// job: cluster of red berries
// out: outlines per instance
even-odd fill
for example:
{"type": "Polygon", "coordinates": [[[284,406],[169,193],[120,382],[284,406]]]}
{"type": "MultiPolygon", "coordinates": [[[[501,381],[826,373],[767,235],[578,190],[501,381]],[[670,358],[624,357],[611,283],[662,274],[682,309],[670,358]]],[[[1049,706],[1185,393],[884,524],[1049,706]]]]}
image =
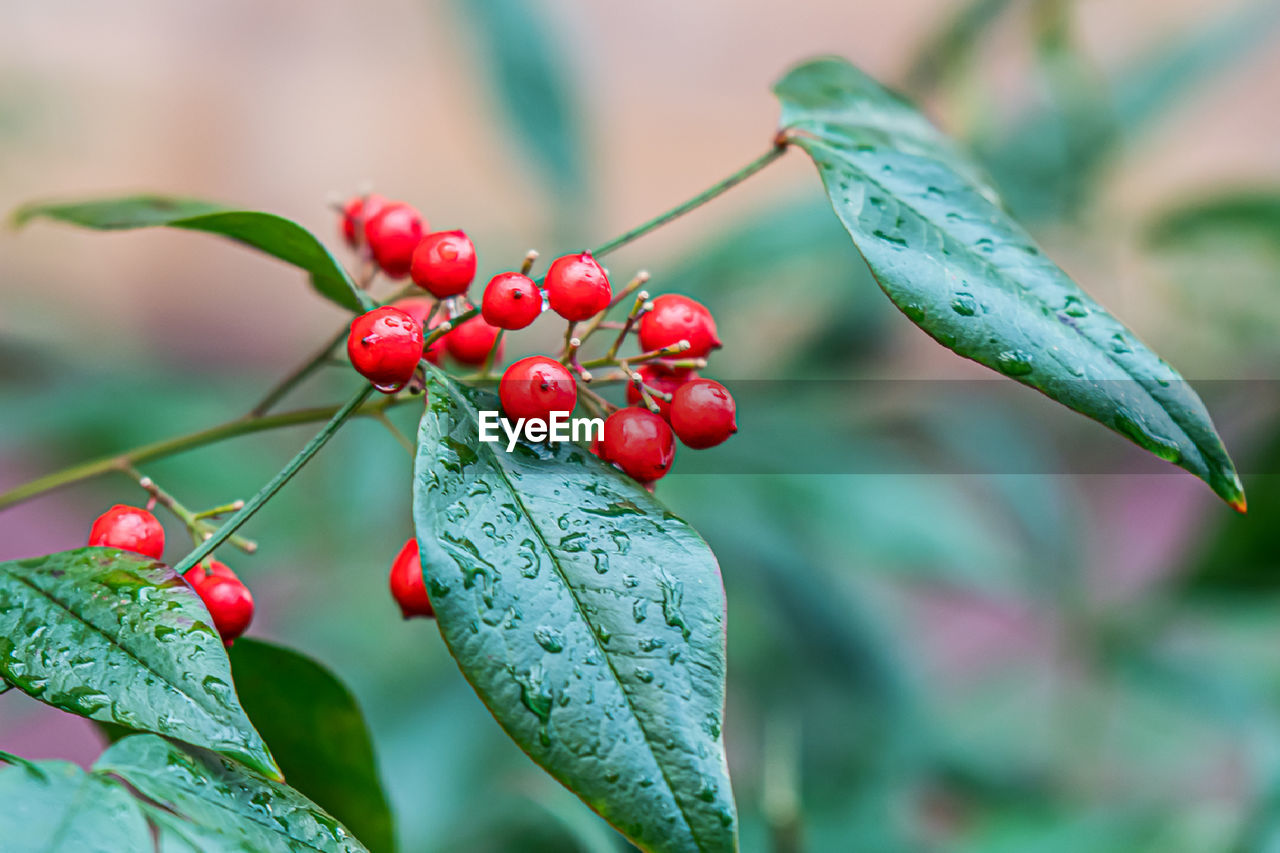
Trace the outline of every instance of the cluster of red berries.
{"type": "MultiPolygon", "coordinates": [[[[501,359],[500,332],[528,327],[546,306],[572,324],[596,318],[616,304],[608,273],[588,252],[556,258],[547,271],[541,287],[524,272],[505,272],[491,278],[485,289],[478,314],[439,334],[437,328],[447,320],[432,299],[411,296],[361,315],[352,323],[347,349],[354,367],[382,391],[397,392],[413,378],[422,358],[439,365],[445,352],[466,366],[501,359]]],[[[698,377],[688,361],[702,360],[721,345],[712,315],[702,304],[681,295],[664,294],[642,304],[632,318],[645,359],[636,370],[619,360],[626,374],[628,407],[614,412],[605,421],[604,438],[592,450],[642,483],[651,483],[670,471],[677,437],[689,448],[712,448],[736,431],[734,399],[720,382],[698,377]]],[[[462,230],[428,233],[422,216],[409,205],[373,195],[351,199],[343,208],[342,231],[354,248],[364,248],[385,274],[393,278],[409,277],[438,300],[463,299],[477,271],[474,245],[462,230]]],[[[547,420],[553,412],[572,412],[577,404],[579,383],[591,377],[569,357],[529,356],[514,362],[502,375],[498,389],[503,412],[509,419],[547,420]]]]}
{"type": "MultiPolygon", "coordinates": [[[[251,622],[254,614],[254,603],[250,592],[230,568],[218,561],[212,559],[185,572],[184,577],[203,601],[217,630],[227,645],[243,634],[251,622]]],[[[163,527],[153,514],[145,509],[124,505],[115,505],[95,520],[90,531],[87,545],[116,548],[160,560],[164,551],[165,536],[163,527]]]]}

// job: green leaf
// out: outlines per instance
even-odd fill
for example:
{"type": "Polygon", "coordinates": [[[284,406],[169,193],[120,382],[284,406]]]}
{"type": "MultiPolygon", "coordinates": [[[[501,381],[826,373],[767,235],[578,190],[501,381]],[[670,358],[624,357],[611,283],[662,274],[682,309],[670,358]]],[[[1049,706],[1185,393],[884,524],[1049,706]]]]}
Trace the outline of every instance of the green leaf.
{"type": "Polygon", "coordinates": [[[953,12],[943,25],[917,51],[907,76],[913,91],[931,90],[947,78],[971,56],[984,37],[1014,4],[1013,0],[970,0],[953,12]]]}
{"type": "Polygon", "coordinates": [[[338,820],[289,786],[259,778],[235,762],[198,749],[185,750],[152,735],[138,735],[124,739],[108,749],[94,765],[94,773],[116,775],[143,796],[163,806],[166,811],[148,806],[147,814],[165,834],[176,834],[195,850],[230,849],[272,853],[288,851],[324,851],[328,853],[362,853],[366,850],[338,820]]]}
{"type": "Polygon", "coordinates": [[[8,853],[36,853],[40,851],[75,851],[79,853],[120,853],[153,849],[152,838],[140,806],[124,788],[111,780],[84,771],[72,764],[58,761],[28,762],[0,768],[0,846],[8,853]]]}
{"type": "Polygon", "coordinates": [[[290,784],[342,822],[371,850],[380,853],[395,849],[393,820],[379,774],[368,727],[353,695],[326,667],[294,651],[261,641],[240,638],[229,652],[239,701],[267,743],[290,784]]]}
{"type": "Polygon", "coordinates": [[[555,191],[552,197],[569,201],[581,193],[586,182],[582,135],[570,90],[573,77],[563,63],[572,52],[557,39],[559,29],[544,19],[543,7],[528,0],[466,0],[455,5],[473,25],[480,44],[475,54],[487,60],[489,81],[511,124],[511,137],[524,147],[555,191]]]}
{"type": "Polygon", "coordinates": [[[428,409],[421,420],[415,480],[414,515],[428,586],[445,642],[469,681],[504,729],[527,753],[644,851],[735,851],[736,818],[721,735],[725,671],[725,598],[716,560],[695,532],[638,486],[577,445],[519,445],[509,455],[502,446],[477,440],[477,411],[499,409],[494,395],[457,385],[433,369],[428,409]]]}
{"type": "Polygon", "coordinates": [[[143,557],[108,548],[85,548],[32,559],[0,563],[0,677],[42,702],[88,718],[166,735],[229,755],[266,774],[276,776],[279,772],[268,750],[237,701],[222,640],[208,622],[208,612],[190,587],[169,568],[143,557]]]}
{"type": "Polygon", "coordinates": [[[1066,276],[1000,208],[989,188],[947,140],[910,106],[842,59],[821,59],[795,68],[774,89],[782,101],[782,126],[816,164],[836,212],[886,295],[920,328],[953,351],[1000,372],[1105,425],[1149,451],[1203,478],[1228,504],[1243,509],[1243,489],[1202,402],[1182,378],[1066,276]]]}
{"type": "Polygon", "coordinates": [[[313,287],[324,297],[351,311],[362,311],[365,304],[362,293],[357,289],[348,274],[323,244],[308,231],[292,221],[273,214],[235,209],[202,200],[152,195],[141,195],[70,203],[32,203],[19,208],[13,215],[14,225],[19,227],[40,217],[97,230],[125,230],[161,226],[212,233],[242,243],[309,272],[313,287]]]}
{"type": "Polygon", "coordinates": [[[1185,245],[1209,237],[1222,236],[1236,239],[1240,237],[1253,237],[1270,246],[1280,248],[1280,190],[1264,191],[1244,191],[1227,193],[1166,211],[1149,226],[1146,238],[1151,245],[1163,248],[1185,245]]]}

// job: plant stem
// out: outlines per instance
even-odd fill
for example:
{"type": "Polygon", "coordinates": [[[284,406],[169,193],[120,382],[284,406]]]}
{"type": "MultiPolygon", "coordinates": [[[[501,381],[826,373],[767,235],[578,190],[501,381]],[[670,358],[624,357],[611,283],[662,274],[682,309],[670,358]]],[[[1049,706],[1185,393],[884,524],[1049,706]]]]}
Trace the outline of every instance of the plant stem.
{"type": "Polygon", "coordinates": [[[176,573],[181,574],[204,559],[233,534],[256,513],[258,509],[274,496],[328,441],[349,417],[355,413],[375,390],[372,385],[366,385],[345,404],[337,410],[317,435],[313,437],[285,467],[253,496],[242,509],[229,519],[209,538],[184,558],[175,568],[176,573]]]}
{"type": "MultiPolygon", "coordinates": [[[[258,418],[242,417],[206,429],[140,446],[127,451],[82,463],[28,482],[0,495],[0,510],[16,505],[46,492],[131,466],[167,457],[239,436],[286,427],[323,421],[333,416],[338,410],[337,405],[294,410],[258,418]]],[[[389,398],[364,407],[356,414],[369,417],[387,408],[404,403],[416,398],[407,396],[389,398]]]]}
{"type": "Polygon", "coordinates": [[[784,140],[780,140],[771,149],[731,175],[689,200],[603,244],[591,251],[593,255],[601,256],[613,251],[692,211],[722,194],[763,169],[784,154],[787,148],[784,140]]]}
{"type": "Polygon", "coordinates": [[[327,362],[332,352],[348,334],[349,326],[344,326],[306,361],[301,364],[277,383],[250,411],[251,417],[260,417],[264,415],[290,391],[327,362]]]}
{"type": "Polygon", "coordinates": [[[396,440],[409,454],[411,458],[415,458],[417,450],[414,444],[386,414],[385,411],[378,411],[371,416],[387,429],[387,430],[396,440]]]}
{"type": "MultiPolygon", "coordinates": [[[[174,496],[159,486],[152,478],[145,476],[131,465],[120,465],[122,471],[132,478],[151,496],[152,500],[168,510],[184,524],[196,545],[213,535],[218,526],[202,519],[202,514],[191,511],[174,496]]],[[[249,554],[255,553],[258,547],[255,542],[238,536],[232,536],[229,542],[249,554]]],[[[241,500],[231,511],[237,511],[244,506],[241,500]]],[[[224,506],[215,509],[224,510],[224,506]]]]}

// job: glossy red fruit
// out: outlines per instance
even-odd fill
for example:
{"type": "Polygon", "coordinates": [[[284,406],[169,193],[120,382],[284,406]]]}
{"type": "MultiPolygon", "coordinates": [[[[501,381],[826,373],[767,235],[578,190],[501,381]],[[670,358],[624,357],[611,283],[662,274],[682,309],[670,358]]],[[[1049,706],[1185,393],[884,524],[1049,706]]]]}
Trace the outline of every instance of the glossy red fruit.
{"type": "Polygon", "coordinates": [[[364,232],[366,241],[374,258],[385,274],[394,279],[402,278],[409,273],[414,252],[421,241],[426,224],[417,210],[402,202],[387,202],[377,213],[365,219],[364,232]]]}
{"type": "Polygon", "coordinates": [[[555,360],[544,356],[530,356],[515,362],[506,370],[499,384],[499,395],[504,415],[510,419],[526,418],[546,421],[552,411],[572,412],[576,404],[576,385],[567,368],[555,360]]]}
{"type": "Polygon", "coordinates": [[[352,198],[344,205],[341,226],[342,235],[349,246],[356,248],[363,241],[364,224],[378,213],[387,203],[387,199],[377,194],[371,194],[367,196],[356,196],[352,198]]]}
{"type": "Polygon", "coordinates": [[[574,322],[588,319],[608,307],[612,296],[611,286],[604,270],[588,252],[582,254],[562,256],[552,263],[545,277],[544,286],[551,309],[569,321],[574,322]]]}
{"type": "Polygon", "coordinates": [[[653,309],[645,313],[639,320],[639,339],[641,348],[646,351],[656,350],[677,344],[680,340],[687,340],[691,346],[680,355],[685,358],[701,358],[709,354],[711,350],[721,346],[714,319],[708,309],[699,302],[678,294],[663,294],[653,299],[653,309]]]}
{"type": "Polygon", "coordinates": [[[645,409],[630,407],[617,410],[605,421],[601,457],[618,465],[626,473],[637,480],[647,484],[668,474],[674,459],[675,443],[671,428],[661,417],[645,409]]]}
{"type": "Polygon", "coordinates": [[[207,574],[204,566],[196,566],[183,575],[203,601],[223,641],[228,645],[243,634],[250,624],[254,614],[254,602],[249,590],[228,567],[216,560],[210,560],[207,574]]]}
{"type": "Polygon", "coordinates": [[[88,545],[117,548],[150,557],[159,560],[163,553],[165,538],[163,527],[153,514],[147,510],[126,505],[114,505],[94,521],[89,534],[88,545]]]}
{"type": "Polygon", "coordinates": [[[416,284],[440,299],[465,293],[474,278],[477,264],[474,246],[469,237],[461,230],[430,233],[423,237],[413,252],[410,270],[410,275],[416,284]]]}
{"type": "MultiPolygon", "coordinates": [[[[449,353],[460,363],[477,366],[482,364],[493,346],[501,330],[485,321],[482,317],[474,317],[463,322],[445,335],[444,339],[449,353]]],[[[501,360],[503,346],[499,344],[498,351],[495,355],[495,362],[501,360]]]]}
{"type": "Polygon", "coordinates": [[[226,564],[214,559],[211,559],[193,568],[184,573],[184,578],[194,586],[208,577],[217,576],[238,579],[238,577],[226,564]]]}
{"type": "Polygon", "coordinates": [[[506,272],[493,277],[485,288],[482,301],[482,315],[486,322],[503,329],[511,330],[522,329],[533,323],[542,312],[543,294],[529,277],[515,272],[506,272]]]}
{"type": "Polygon", "coordinates": [[[411,379],[424,352],[424,337],[421,323],[403,310],[388,305],[368,312],[356,318],[352,323],[348,339],[348,355],[355,369],[384,393],[391,393],[399,390],[411,379]]]}
{"type": "Polygon", "coordinates": [[[445,339],[448,333],[430,344],[425,344],[425,340],[430,330],[433,330],[445,321],[444,311],[437,312],[430,322],[430,328],[426,326],[428,319],[432,314],[437,304],[435,300],[425,296],[410,296],[392,302],[389,307],[393,307],[403,311],[413,317],[424,330],[424,343],[423,357],[434,365],[439,366],[442,362],[446,349],[445,339]]]}
{"type": "Polygon", "coordinates": [[[404,545],[394,560],[390,572],[389,582],[392,596],[400,607],[404,619],[409,619],[418,616],[430,618],[435,616],[434,611],[428,596],[420,560],[419,544],[415,538],[411,538],[404,545]]]}
{"type": "MultiPolygon", "coordinates": [[[[663,393],[672,394],[685,383],[696,377],[695,372],[672,373],[652,364],[645,364],[637,369],[643,380],[644,384],[663,393]]],[[[626,399],[630,405],[644,406],[643,399],[638,388],[633,383],[628,383],[626,389],[626,399]]],[[[659,408],[659,414],[665,419],[669,420],[670,402],[655,396],[654,400],[659,408]]]]}
{"type": "Polygon", "coordinates": [[[676,436],[688,447],[698,449],[713,447],[721,443],[737,431],[736,418],[736,403],[726,388],[713,380],[700,378],[692,380],[674,392],[669,419],[676,436]]]}

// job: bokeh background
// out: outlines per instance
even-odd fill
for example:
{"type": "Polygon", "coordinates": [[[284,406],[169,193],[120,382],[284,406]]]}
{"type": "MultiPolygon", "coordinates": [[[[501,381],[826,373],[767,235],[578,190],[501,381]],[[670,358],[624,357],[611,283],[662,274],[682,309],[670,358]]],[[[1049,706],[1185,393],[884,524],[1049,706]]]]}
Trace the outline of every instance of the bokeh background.
{"type": "MultiPolygon", "coordinates": [[[[1280,520],[1280,366],[1280,4],[1207,0],[968,0],[593,3],[586,0],[382,0],[359,3],[240,0],[209,4],[0,0],[0,210],[34,198],[149,190],[200,196],[284,214],[328,238],[336,234],[329,199],[367,185],[420,206],[435,228],[465,227],[478,242],[482,272],[512,267],[530,246],[547,253],[596,244],[688,197],[767,148],[777,115],[768,86],[793,61],[836,52],[917,99],[993,173],[1012,208],[1077,280],[1201,388],[1243,473],[1252,511],[1238,518],[1189,475],[1151,463],[1107,431],[1002,380],[995,398],[971,393],[983,372],[938,347],[887,305],[828,208],[810,164],[795,153],[710,206],[610,258],[613,270],[650,269],[655,290],[682,289],[715,309],[727,344],[709,373],[730,383],[764,380],[769,406],[743,407],[740,436],[660,484],[659,495],[704,533],[721,560],[730,603],[728,743],[746,850],[1221,851],[1274,849],[1280,842],[1280,520]]],[[[0,490],[67,464],[236,416],[343,321],[339,311],[311,295],[297,271],[206,236],[162,231],[98,235],[42,224],[0,234],[0,490]]],[[[611,831],[507,741],[460,676],[431,623],[402,623],[385,590],[386,567],[409,532],[409,460],[375,422],[352,423],[246,531],[264,544],[256,557],[228,554],[260,602],[254,633],[308,651],[350,684],[369,718],[403,851],[621,850],[611,831]]],[[[307,438],[307,428],[242,439],[146,467],[192,507],[249,495],[307,438]]],[[[76,547],[107,503],[142,499],[127,479],[107,477],[0,513],[0,560],[76,547]]],[[[10,693],[0,696],[0,747],[29,757],[92,761],[102,744],[89,724],[10,693]]],[[[291,404],[343,399],[355,378],[337,369],[309,384],[291,404]]],[[[551,345],[550,329],[518,338],[518,348],[551,345]]]]}

